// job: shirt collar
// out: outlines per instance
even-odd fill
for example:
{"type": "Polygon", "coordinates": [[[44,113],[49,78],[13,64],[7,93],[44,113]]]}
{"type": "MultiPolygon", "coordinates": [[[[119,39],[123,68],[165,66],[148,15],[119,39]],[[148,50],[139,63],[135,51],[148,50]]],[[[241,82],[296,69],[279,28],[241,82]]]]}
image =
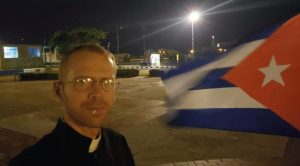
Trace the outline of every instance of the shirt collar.
{"type": "Polygon", "coordinates": [[[94,139],[89,138],[83,135],[82,135],[75,130],[61,119],[59,119],[56,126],[54,130],[54,132],[59,133],[59,134],[64,136],[66,141],[66,148],[75,149],[73,148],[77,149],[91,153],[95,151],[98,147],[99,144],[101,140],[101,135],[94,139]]]}

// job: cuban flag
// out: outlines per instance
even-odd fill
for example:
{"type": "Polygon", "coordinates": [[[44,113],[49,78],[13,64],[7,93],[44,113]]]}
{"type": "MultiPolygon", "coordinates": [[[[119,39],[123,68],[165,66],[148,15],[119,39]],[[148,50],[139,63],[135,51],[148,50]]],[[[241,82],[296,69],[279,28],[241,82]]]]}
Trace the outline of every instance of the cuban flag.
{"type": "Polygon", "coordinates": [[[262,133],[279,135],[296,137],[300,137],[300,15],[297,15],[280,26],[271,34],[266,38],[251,41],[234,48],[229,54],[222,57],[223,58],[208,59],[171,71],[163,77],[163,81],[167,95],[168,101],[168,111],[167,116],[170,124],[183,126],[229,130],[262,133]]]}

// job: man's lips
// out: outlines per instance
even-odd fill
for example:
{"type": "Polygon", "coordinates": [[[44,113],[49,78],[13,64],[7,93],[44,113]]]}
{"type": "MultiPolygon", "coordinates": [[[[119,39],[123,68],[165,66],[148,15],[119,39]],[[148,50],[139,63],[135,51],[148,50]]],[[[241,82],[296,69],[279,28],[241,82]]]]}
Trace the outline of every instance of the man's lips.
{"type": "Polygon", "coordinates": [[[106,107],[104,106],[87,106],[89,107],[85,107],[89,110],[90,110],[93,115],[98,115],[103,114],[106,107]]]}
{"type": "Polygon", "coordinates": [[[94,110],[100,110],[106,108],[103,106],[99,107],[87,107],[87,109],[94,110]]]}

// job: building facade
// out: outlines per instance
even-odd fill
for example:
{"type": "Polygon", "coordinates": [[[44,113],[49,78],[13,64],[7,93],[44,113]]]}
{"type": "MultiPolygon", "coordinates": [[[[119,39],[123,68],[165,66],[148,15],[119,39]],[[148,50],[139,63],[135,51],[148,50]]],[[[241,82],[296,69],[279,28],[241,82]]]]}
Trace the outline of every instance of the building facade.
{"type": "Polygon", "coordinates": [[[0,69],[4,70],[9,69],[15,69],[34,68],[41,67],[45,66],[44,60],[44,56],[42,54],[42,46],[40,45],[19,44],[1,44],[0,42],[0,69]]]}

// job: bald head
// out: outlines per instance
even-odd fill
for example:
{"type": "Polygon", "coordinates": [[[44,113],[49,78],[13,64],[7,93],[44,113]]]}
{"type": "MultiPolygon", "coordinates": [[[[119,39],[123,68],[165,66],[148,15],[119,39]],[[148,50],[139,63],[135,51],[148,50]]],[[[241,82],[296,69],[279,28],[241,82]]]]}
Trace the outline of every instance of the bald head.
{"type": "MultiPolygon", "coordinates": [[[[114,56],[105,49],[99,45],[94,43],[85,43],[87,44],[82,44],[71,49],[62,57],[61,63],[59,71],[59,80],[63,80],[66,73],[67,72],[66,65],[69,61],[70,58],[75,54],[79,52],[92,52],[97,54],[100,56],[105,56],[107,57],[109,61],[111,61],[115,70],[116,70],[116,64],[114,56]]],[[[84,54],[81,54],[81,56],[84,56],[84,54]]],[[[115,72],[116,74],[116,71],[115,72]]]]}

